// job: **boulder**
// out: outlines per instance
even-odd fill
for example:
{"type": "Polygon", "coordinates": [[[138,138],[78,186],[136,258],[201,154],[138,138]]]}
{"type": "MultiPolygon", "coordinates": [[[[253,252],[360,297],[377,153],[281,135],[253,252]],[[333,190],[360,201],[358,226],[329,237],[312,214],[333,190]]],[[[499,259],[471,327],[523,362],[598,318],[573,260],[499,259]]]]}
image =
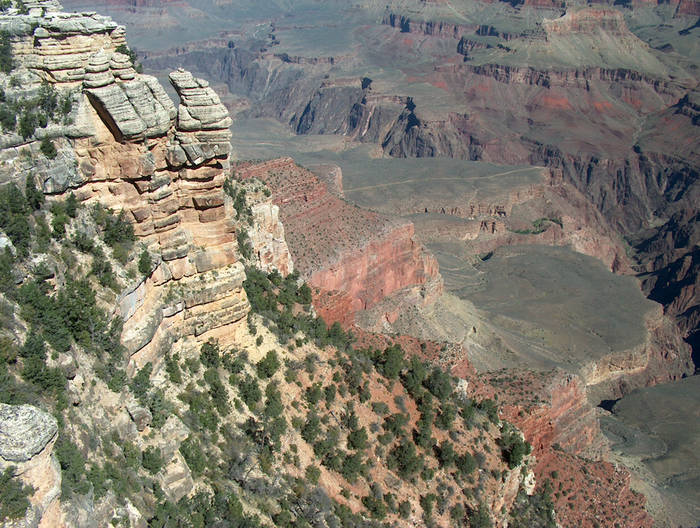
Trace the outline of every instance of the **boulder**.
{"type": "Polygon", "coordinates": [[[8,462],[25,462],[42,451],[51,440],[55,437],[58,430],[56,419],[47,413],[31,405],[16,405],[0,404],[0,458],[8,462]]]}

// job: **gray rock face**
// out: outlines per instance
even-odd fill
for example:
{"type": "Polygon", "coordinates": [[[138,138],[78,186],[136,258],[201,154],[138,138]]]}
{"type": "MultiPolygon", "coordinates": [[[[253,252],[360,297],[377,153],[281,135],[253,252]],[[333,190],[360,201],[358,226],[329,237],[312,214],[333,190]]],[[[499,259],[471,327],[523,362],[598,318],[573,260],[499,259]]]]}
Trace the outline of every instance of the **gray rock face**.
{"type": "Polygon", "coordinates": [[[102,50],[92,55],[86,69],[87,73],[84,82],[85,91],[92,103],[116,136],[131,139],[162,136],[166,134],[176,116],[176,110],[172,102],[156,79],[149,76],[137,75],[127,57],[120,53],[109,54],[102,50]]]}
{"type": "Polygon", "coordinates": [[[16,255],[16,250],[11,240],[4,233],[0,233],[0,251],[4,251],[5,248],[9,248],[9,249],[13,255],[16,255]]]}
{"type": "Polygon", "coordinates": [[[0,457],[7,462],[24,462],[41,452],[57,433],[57,423],[54,417],[35,407],[28,405],[14,405],[0,404],[0,457]]]}
{"type": "Polygon", "coordinates": [[[152,418],[151,412],[134,400],[127,403],[127,411],[136,425],[139,432],[143,431],[146,427],[150,425],[152,418]]]}
{"type": "Polygon", "coordinates": [[[231,152],[231,133],[229,129],[232,122],[227,110],[207,81],[195,78],[191,73],[181,69],[170,73],[170,81],[180,98],[180,105],[177,111],[176,133],[169,152],[169,162],[176,166],[186,164],[197,166],[211,159],[228,157],[231,152]]]}

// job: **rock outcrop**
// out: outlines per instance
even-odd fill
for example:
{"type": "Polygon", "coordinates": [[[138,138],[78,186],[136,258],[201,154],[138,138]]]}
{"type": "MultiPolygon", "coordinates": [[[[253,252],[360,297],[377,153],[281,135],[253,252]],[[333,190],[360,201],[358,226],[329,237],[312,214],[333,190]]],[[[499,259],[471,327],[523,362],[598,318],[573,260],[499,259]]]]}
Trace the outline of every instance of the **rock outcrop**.
{"type": "Polygon", "coordinates": [[[269,272],[276,268],[284,277],[294,271],[294,264],[286,242],[284,226],[281,221],[279,206],[267,201],[262,201],[251,206],[252,217],[251,226],[247,231],[258,267],[263,270],[269,272]]]}
{"type": "MultiPolygon", "coordinates": [[[[137,73],[128,56],[116,51],[125,45],[124,30],[109,19],[93,14],[60,12],[56,2],[40,2],[25,15],[0,16],[0,27],[10,32],[17,65],[17,75],[26,75],[30,87],[42,81],[53,84],[60,95],[72,93],[71,124],[52,124],[54,136],[68,136],[72,140],[59,139],[58,171],[39,166],[38,174],[46,193],[62,194],[72,189],[80,200],[89,203],[97,202],[125,213],[141,243],[157,256],[155,270],[143,280],[133,280],[119,299],[119,310],[124,320],[123,341],[137,365],[158,359],[157,349],[188,337],[203,339],[220,336],[223,341],[234,339],[234,327],[249,311],[242,285],[245,275],[238,253],[232,204],[222,188],[230,173],[230,116],[208,83],[181,69],[171,74],[170,81],[181,101],[177,108],[154,77],[137,73]]],[[[25,170],[25,158],[18,151],[39,152],[37,140],[16,136],[17,146],[4,152],[6,179],[14,179],[25,170]]]]}
{"type": "Polygon", "coordinates": [[[15,474],[24,484],[32,487],[34,491],[30,497],[30,506],[24,518],[11,525],[24,528],[40,526],[45,527],[56,526],[61,488],[61,471],[53,451],[58,429],[56,419],[38,408],[28,405],[9,405],[0,403],[0,472],[11,466],[15,468],[15,474]]]}
{"type": "Polygon", "coordinates": [[[272,192],[271,199],[279,207],[286,230],[286,235],[296,268],[312,287],[316,289],[314,304],[321,315],[330,322],[338,321],[347,325],[353,322],[355,312],[368,308],[390,295],[404,289],[419,291],[420,302],[429,302],[441,291],[442,285],[436,260],[415,241],[413,225],[404,221],[398,221],[352,206],[329,193],[326,187],[309,171],[297,166],[290,157],[259,164],[239,164],[236,168],[236,175],[243,179],[256,178],[266,183],[272,192]]]}
{"type": "Polygon", "coordinates": [[[585,387],[579,377],[557,369],[548,372],[520,371],[505,369],[472,379],[471,388],[481,397],[497,397],[501,407],[501,416],[518,427],[532,446],[534,460],[533,469],[539,487],[548,481],[554,490],[553,497],[559,523],[577,522],[582,526],[592,527],[601,522],[618,523],[626,527],[651,527],[653,518],[644,510],[645,500],[643,496],[632,490],[629,472],[608,462],[609,450],[607,441],[601,431],[596,410],[588,400],[585,387]]]}
{"type": "Polygon", "coordinates": [[[93,106],[118,141],[151,138],[165,135],[169,130],[176,111],[174,106],[162,87],[155,78],[146,76],[136,77],[136,73],[127,56],[117,52],[110,55],[101,50],[90,57],[86,70],[87,72],[84,82],[85,91],[93,106]]]}

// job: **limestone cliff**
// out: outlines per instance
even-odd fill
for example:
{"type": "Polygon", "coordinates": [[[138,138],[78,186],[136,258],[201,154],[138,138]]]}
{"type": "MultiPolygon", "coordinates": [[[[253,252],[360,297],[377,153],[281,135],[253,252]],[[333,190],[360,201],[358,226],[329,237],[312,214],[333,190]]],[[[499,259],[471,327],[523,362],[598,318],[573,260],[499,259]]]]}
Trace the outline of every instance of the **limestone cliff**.
{"type": "MultiPolygon", "coordinates": [[[[0,17],[0,26],[11,32],[13,51],[20,67],[15,75],[24,75],[30,84],[38,86],[41,81],[53,84],[60,93],[71,93],[73,125],[55,124],[53,134],[63,133],[72,139],[59,141],[59,159],[71,169],[58,174],[50,170],[38,170],[45,192],[59,194],[72,190],[85,203],[97,202],[125,213],[134,226],[137,237],[157,260],[151,275],[140,281],[133,281],[119,299],[118,309],[124,321],[123,341],[137,366],[157,359],[157,349],[190,338],[231,340],[236,326],[246,315],[249,306],[241,286],[245,276],[238,252],[233,209],[222,188],[229,172],[231,118],[214,91],[203,81],[182,70],[171,73],[170,81],[181,102],[177,108],[154,77],[137,73],[127,56],[115,50],[125,44],[124,29],[100,15],[60,13],[58,3],[48,2],[29,8],[29,14],[0,17]]],[[[14,139],[17,145],[6,169],[21,168],[20,150],[38,146],[31,139],[51,132],[38,129],[34,137],[14,139]]],[[[256,224],[262,233],[270,226],[263,214],[256,224]]]]}

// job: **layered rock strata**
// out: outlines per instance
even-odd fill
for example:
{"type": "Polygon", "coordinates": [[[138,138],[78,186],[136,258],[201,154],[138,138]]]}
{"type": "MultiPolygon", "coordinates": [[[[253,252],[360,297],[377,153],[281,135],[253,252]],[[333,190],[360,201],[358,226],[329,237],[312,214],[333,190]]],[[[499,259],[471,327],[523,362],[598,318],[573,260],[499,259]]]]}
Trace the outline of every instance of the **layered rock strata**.
{"type": "MultiPolygon", "coordinates": [[[[230,174],[229,159],[231,152],[228,112],[208,83],[181,69],[170,74],[171,83],[181,102],[177,108],[154,77],[137,73],[127,56],[115,50],[125,44],[124,30],[105,17],[82,13],[62,13],[56,2],[42,2],[25,15],[0,16],[0,27],[9,29],[18,69],[16,75],[25,75],[31,87],[42,81],[52,83],[61,94],[73,93],[72,125],[54,124],[55,133],[70,136],[71,141],[59,140],[59,158],[68,171],[37,170],[46,193],[61,194],[73,190],[78,198],[89,203],[98,202],[126,215],[140,241],[156,259],[156,265],[149,277],[131,282],[119,299],[118,312],[124,320],[123,341],[137,366],[159,358],[158,350],[189,338],[203,340],[218,336],[224,343],[234,338],[236,326],[249,311],[242,283],[246,276],[237,249],[235,212],[222,186],[230,174]]],[[[39,152],[32,136],[6,152],[4,172],[23,171],[23,158],[18,151],[39,152]]],[[[270,226],[262,217],[257,227],[261,233],[270,226]]]]}
{"type": "Polygon", "coordinates": [[[403,289],[416,290],[422,302],[428,302],[441,292],[442,285],[436,260],[415,241],[413,225],[404,221],[397,221],[350,205],[329,193],[326,187],[309,171],[297,166],[289,157],[260,164],[241,164],[236,167],[236,175],[243,179],[256,178],[266,183],[272,192],[271,200],[280,207],[281,218],[286,227],[289,246],[297,269],[316,291],[315,304],[320,314],[330,322],[339,321],[349,325],[354,319],[354,313],[372,306],[389,295],[403,289]]]}

